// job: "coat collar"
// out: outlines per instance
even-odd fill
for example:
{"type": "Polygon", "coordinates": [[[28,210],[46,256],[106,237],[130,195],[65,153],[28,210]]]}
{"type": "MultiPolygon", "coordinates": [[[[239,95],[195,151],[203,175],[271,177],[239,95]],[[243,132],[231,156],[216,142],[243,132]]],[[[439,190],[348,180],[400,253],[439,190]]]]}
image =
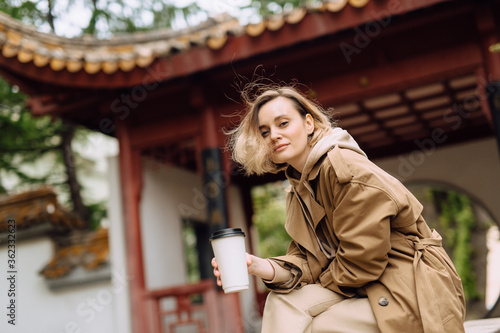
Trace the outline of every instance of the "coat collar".
{"type": "Polygon", "coordinates": [[[366,156],[354,139],[344,130],[340,128],[334,128],[329,130],[327,134],[317,142],[311,150],[301,173],[300,173],[291,166],[286,169],[286,175],[291,184],[298,193],[302,193],[307,188],[308,182],[314,179],[318,176],[322,161],[325,156],[325,154],[335,146],[337,146],[353,150],[365,156],[366,156]]]}
{"type": "Polygon", "coordinates": [[[333,128],[326,136],[319,140],[311,150],[307,159],[302,174],[289,165],[285,173],[291,185],[287,190],[288,194],[287,205],[287,219],[285,228],[291,237],[315,256],[320,261],[326,258],[320,258],[322,253],[319,247],[315,231],[317,226],[326,215],[324,207],[319,204],[316,200],[316,196],[311,186],[311,181],[317,179],[324,160],[329,150],[336,146],[353,150],[361,154],[366,156],[351,136],[346,131],[339,128],[333,128]]]}
{"type": "Polygon", "coordinates": [[[288,192],[287,211],[287,218],[285,228],[290,236],[302,246],[315,256],[319,261],[326,260],[321,255],[321,250],[316,240],[315,230],[317,226],[326,215],[325,210],[316,200],[314,191],[311,187],[309,181],[317,178],[323,159],[319,159],[307,176],[307,180],[303,180],[300,174],[294,169],[290,167],[287,171],[287,176],[291,184],[285,191],[288,192]]]}

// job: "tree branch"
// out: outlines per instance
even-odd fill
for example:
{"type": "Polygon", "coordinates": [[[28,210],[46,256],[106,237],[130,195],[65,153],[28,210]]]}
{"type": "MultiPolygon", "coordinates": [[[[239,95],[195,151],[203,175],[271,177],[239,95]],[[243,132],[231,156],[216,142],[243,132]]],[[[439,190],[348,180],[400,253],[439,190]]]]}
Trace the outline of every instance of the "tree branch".
{"type": "Polygon", "coordinates": [[[67,183],[69,187],[70,191],[71,198],[73,203],[73,212],[81,217],[84,221],[88,223],[88,219],[89,215],[86,207],[83,203],[81,195],[81,189],[80,185],[77,180],[75,161],[74,155],[71,144],[76,130],[76,125],[68,125],[67,130],[63,131],[62,136],[62,150],[63,160],[67,177],[67,183]]]}

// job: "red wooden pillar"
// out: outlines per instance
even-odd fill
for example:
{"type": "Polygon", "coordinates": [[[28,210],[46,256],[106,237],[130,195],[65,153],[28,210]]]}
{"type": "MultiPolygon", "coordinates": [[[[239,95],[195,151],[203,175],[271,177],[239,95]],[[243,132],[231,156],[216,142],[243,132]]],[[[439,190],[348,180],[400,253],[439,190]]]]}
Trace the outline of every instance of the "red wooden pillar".
{"type": "Polygon", "coordinates": [[[131,307],[130,311],[133,333],[139,333],[148,332],[146,305],[147,305],[144,298],[145,284],[140,219],[140,200],[142,185],[142,175],[140,155],[140,151],[132,148],[131,143],[130,131],[125,122],[121,120],[116,120],[116,133],[119,143],[120,152],[119,157],[123,212],[124,216],[126,245],[127,265],[129,279],[130,301],[131,307]]]}
{"type": "MultiPolygon", "coordinates": [[[[212,106],[205,106],[201,111],[202,130],[201,151],[203,171],[203,176],[204,192],[207,196],[208,203],[207,208],[208,220],[211,232],[222,228],[226,228],[230,226],[228,211],[228,207],[227,194],[230,178],[229,170],[227,169],[228,161],[224,159],[221,148],[222,145],[219,139],[219,128],[216,113],[212,106]]],[[[219,315],[222,315],[222,320],[226,326],[226,332],[229,327],[231,332],[240,333],[244,331],[240,305],[239,293],[227,294],[219,291],[220,302],[222,302],[222,309],[219,310],[219,315]]]]}
{"type": "Polygon", "coordinates": [[[228,227],[227,195],[226,194],[229,176],[224,169],[224,163],[222,157],[222,153],[218,138],[218,130],[215,112],[211,106],[206,106],[201,110],[202,114],[201,120],[202,122],[202,134],[201,151],[203,174],[203,179],[204,191],[208,204],[207,208],[208,220],[211,229],[215,230],[228,227]]]}
{"type": "Polygon", "coordinates": [[[495,135],[497,140],[497,147],[500,151],[500,62],[500,53],[494,51],[495,46],[500,43],[500,26],[497,25],[494,15],[494,7],[491,3],[485,2],[477,5],[476,10],[476,24],[478,28],[479,36],[479,41],[482,53],[484,65],[484,69],[479,69],[476,71],[478,79],[478,87],[480,94],[480,100],[482,107],[495,131],[495,135]]]}
{"type": "Polygon", "coordinates": [[[500,26],[497,25],[494,15],[494,6],[490,3],[479,3],[476,8],[476,23],[479,34],[479,41],[484,61],[485,73],[485,81],[490,82],[495,82],[500,81],[500,53],[493,51],[493,46],[497,45],[500,41],[500,26]]]}

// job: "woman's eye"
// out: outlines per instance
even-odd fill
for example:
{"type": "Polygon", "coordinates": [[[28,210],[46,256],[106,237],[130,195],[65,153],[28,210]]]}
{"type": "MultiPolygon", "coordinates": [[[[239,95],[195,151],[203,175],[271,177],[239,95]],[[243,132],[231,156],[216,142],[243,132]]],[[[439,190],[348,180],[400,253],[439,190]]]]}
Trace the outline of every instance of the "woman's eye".
{"type": "Polygon", "coordinates": [[[288,121],[284,121],[280,123],[280,127],[284,127],[284,126],[288,125],[289,122],[288,121]]]}
{"type": "Polygon", "coordinates": [[[262,137],[266,137],[269,133],[269,131],[262,131],[261,133],[262,137]]]}

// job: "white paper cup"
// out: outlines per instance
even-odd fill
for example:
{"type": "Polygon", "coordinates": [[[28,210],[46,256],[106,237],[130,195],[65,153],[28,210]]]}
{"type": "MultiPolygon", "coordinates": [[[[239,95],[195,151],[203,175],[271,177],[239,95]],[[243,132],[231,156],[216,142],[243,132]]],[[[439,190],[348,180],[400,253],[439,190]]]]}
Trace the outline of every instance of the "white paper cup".
{"type": "Polygon", "coordinates": [[[220,277],[222,282],[222,287],[225,293],[233,293],[248,289],[249,284],[248,271],[246,261],[246,256],[245,243],[244,239],[245,235],[243,231],[239,228],[230,228],[226,229],[222,229],[215,232],[211,235],[210,240],[213,249],[220,273],[220,277]]]}

